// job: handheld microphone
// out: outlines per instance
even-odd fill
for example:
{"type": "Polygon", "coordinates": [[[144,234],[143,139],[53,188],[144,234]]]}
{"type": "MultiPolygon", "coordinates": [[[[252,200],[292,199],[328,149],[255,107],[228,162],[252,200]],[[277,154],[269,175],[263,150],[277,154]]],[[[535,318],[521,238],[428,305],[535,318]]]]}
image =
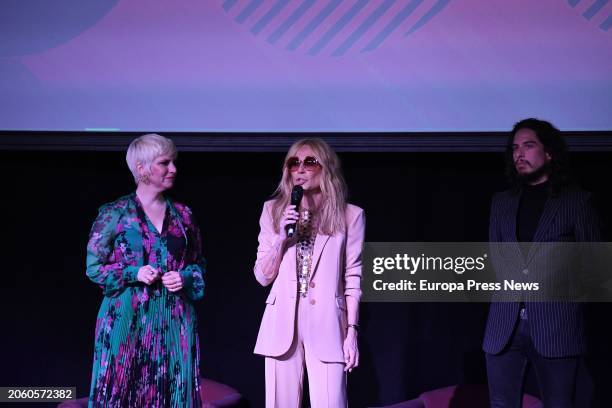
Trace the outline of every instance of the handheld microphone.
{"type": "MultiPolygon", "coordinates": [[[[297,185],[293,187],[291,194],[291,200],[290,204],[296,206],[296,211],[299,211],[299,206],[303,196],[303,189],[301,185],[297,185]]],[[[296,223],[286,225],[287,234],[288,238],[292,238],[296,230],[296,223]]]]}

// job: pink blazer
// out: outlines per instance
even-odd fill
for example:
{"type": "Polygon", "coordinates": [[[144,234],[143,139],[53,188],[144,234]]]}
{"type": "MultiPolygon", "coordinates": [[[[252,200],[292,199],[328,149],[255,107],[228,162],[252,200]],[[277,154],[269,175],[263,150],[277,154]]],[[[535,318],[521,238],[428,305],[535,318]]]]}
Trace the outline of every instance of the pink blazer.
{"type": "MultiPolygon", "coordinates": [[[[308,313],[307,331],[314,334],[313,351],[320,360],[326,362],[345,362],[342,348],[347,329],[347,313],[345,297],[350,296],[359,301],[361,294],[360,288],[362,268],[361,253],[364,240],[365,222],[364,210],[349,203],[346,210],[346,231],[332,236],[317,234],[314,246],[312,268],[308,296],[305,300],[312,309],[312,313],[308,313]]],[[[278,238],[278,234],[274,232],[272,214],[272,201],[266,201],[264,205],[260,221],[259,246],[254,271],[257,281],[264,286],[272,285],[267,300],[254,352],[265,356],[278,357],[284,354],[289,350],[294,337],[297,297],[296,249],[294,244],[285,250],[276,279],[266,279],[261,270],[261,262],[278,238]]]]}

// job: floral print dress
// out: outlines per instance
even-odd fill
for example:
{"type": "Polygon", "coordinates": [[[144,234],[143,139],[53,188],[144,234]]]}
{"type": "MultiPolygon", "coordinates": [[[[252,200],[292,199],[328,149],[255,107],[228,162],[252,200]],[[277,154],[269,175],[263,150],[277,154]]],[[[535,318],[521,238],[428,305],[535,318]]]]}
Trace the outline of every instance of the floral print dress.
{"type": "Polygon", "coordinates": [[[96,321],[93,369],[89,403],[89,407],[200,407],[199,350],[196,313],[192,302],[203,297],[205,262],[202,257],[200,233],[189,208],[166,198],[167,207],[161,234],[157,231],[146,215],[137,196],[133,193],[101,207],[91,231],[87,249],[87,276],[102,288],[104,296],[96,321]],[[159,280],[148,286],[136,279],[140,267],[149,264],[162,272],[178,271],[183,279],[183,289],[174,293],[169,292],[159,280]]]}

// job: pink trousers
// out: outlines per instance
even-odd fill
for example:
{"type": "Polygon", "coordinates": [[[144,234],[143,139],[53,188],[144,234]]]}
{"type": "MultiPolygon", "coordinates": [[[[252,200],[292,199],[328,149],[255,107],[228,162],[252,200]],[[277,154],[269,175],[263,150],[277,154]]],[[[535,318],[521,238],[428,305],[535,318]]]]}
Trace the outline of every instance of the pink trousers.
{"type": "Polygon", "coordinates": [[[276,358],[270,357],[265,357],[266,403],[266,408],[297,408],[301,407],[304,371],[305,364],[308,375],[311,408],[343,408],[347,407],[346,376],[343,363],[328,363],[320,361],[312,352],[310,338],[318,333],[309,333],[306,326],[308,307],[307,297],[298,299],[298,307],[296,327],[294,339],[291,347],[284,355],[276,358]]]}

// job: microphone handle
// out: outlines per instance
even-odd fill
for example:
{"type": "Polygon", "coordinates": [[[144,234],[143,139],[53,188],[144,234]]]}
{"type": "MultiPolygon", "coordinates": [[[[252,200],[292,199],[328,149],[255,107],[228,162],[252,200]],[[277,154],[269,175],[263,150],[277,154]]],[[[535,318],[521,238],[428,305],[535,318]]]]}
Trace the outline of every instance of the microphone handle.
{"type": "Polygon", "coordinates": [[[288,238],[292,238],[295,232],[296,228],[296,224],[295,223],[287,225],[287,234],[288,238]]]}
{"type": "MultiPolygon", "coordinates": [[[[286,226],[287,232],[287,236],[288,238],[292,238],[295,233],[297,227],[297,223],[291,223],[293,224],[289,224],[286,226]]],[[[295,205],[296,207],[296,211],[298,211],[298,207],[299,207],[302,196],[300,193],[298,198],[294,197],[294,192],[292,192],[292,194],[291,205],[295,205]]]]}

